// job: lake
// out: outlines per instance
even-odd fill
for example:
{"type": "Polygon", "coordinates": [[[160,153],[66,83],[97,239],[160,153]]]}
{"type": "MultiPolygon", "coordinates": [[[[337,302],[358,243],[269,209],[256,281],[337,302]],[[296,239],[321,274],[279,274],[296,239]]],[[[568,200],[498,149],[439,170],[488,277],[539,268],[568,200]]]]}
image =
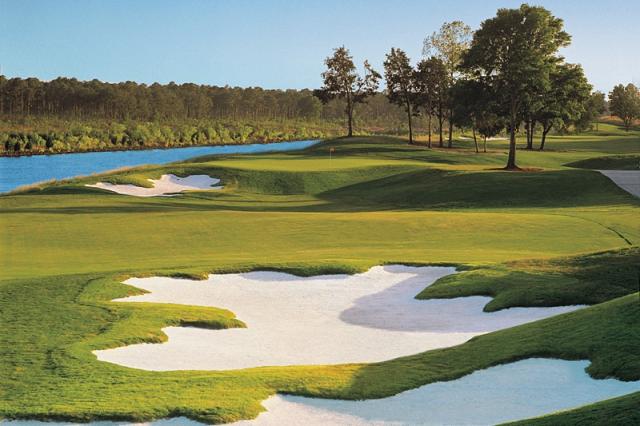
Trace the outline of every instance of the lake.
{"type": "Polygon", "coordinates": [[[21,186],[52,179],[62,179],[76,176],[102,172],[122,167],[128,167],[146,164],[160,164],[183,160],[197,156],[217,154],[249,154],[265,152],[278,152],[300,150],[314,145],[319,140],[302,140],[304,141],[283,142],[266,144],[229,145],[191,147],[128,151],[78,153],[47,155],[40,155],[16,157],[0,157],[0,192],[7,192],[21,186]]]}

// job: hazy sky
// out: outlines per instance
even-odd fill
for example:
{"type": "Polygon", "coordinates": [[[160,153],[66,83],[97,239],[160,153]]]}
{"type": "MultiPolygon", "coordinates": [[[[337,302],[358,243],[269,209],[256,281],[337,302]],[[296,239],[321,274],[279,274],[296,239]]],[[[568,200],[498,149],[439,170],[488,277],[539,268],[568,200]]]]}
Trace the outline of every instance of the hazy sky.
{"type": "MultiPolygon", "coordinates": [[[[112,82],[131,80],[142,82],[192,82],[204,84],[277,88],[318,88],[324,59],[334,47],[345,44],[359,63],[366,58],[380,70],[385,53],[392,47],[401,47],[415,60],[420,58],[423,37],[438,29],[444,21],[462,20],[475,29],[485,19],[494,16],[498,7],[517,7],[522,1],[499,0],[406,0],[309,0],[305,1],[247,0],[175,1],[149,0],[0,0],[0,65],[5,76],[33,77],[48,80],[62,75],[85,80],[95,78],[112,82]]],[[[573,44],[562,52],[568,61],[581,63],[596,89],[608,91],[617,83],[640,82],[640,0],[542,0],[531,4],[541,4],[565,21],[566,30],[573,36],[573,44]]]]}

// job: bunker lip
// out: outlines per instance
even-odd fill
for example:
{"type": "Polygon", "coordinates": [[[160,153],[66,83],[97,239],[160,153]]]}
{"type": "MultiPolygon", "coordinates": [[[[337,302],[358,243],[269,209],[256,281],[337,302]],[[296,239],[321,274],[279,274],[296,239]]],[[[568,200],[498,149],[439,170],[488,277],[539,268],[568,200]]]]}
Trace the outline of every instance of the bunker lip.
{"type": "Polygon", "coordinates": [[[455,273],[454,267],[414,267],[399,265],[375,266],[362,274],[300,277],[284,273],[263,271],[237,274],[211,274],[205,282],[164,277],[132,278],[124,283],[147,290],[147,294],[125,298],[116,301],[164,303],[218,307],[232,311],[248,327],[214,330],[185,327],[168,327],[163,329],[169,340],[162,344],[138,344],[93,352],[100,360],[134,368],[155,371],[184,370],[232,370],[267,366],[316,365],[371,362],[378,362],[435,349],[461,344],[478,335],[574,310],[581,306],[570,306],[547,308],[513,308],[491,313],[483,313],[483,307],[491,298],[478,296],[452,299],[417,300],[414,296],[441,277],[455,273]]]}
{"type": "Polygon", "coordinates": [[[191,175],[183,178],[172,174],[164,174],[158,179],[148,179],[153,185],[152,189],[129,184],[114,184],[106,182],[99,182],[95,184],[88,184],[84,186],[108,190],[120,194],[141,197],[168,196],[174,196],[182,192],[188,191],[215,190],[222,189],[222,186],[213,186],[220,182],[220,179],[214,178],[207,175],[191,175]]]}

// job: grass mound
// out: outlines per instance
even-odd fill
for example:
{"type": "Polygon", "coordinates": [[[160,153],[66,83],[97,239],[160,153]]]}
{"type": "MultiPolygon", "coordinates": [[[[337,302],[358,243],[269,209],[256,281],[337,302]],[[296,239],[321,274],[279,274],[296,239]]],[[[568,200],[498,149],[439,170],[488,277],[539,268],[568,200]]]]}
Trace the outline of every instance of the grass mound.
{"type": "Polygon", "coordinates": [[[596,304],[639,291],[640,263],[640,249],[635,247],[627,249],[581,256],[556,259],[532,261],[519,261],[498,265],[478,268],[442,278],[415,297],[419,299],[450,298],[478,295],[494,297],[485,307],[484,311],[489,312],[512,307],[538,307],[580,304],[596,304]]]}
{"type": "Polygon", "coordinates": [[[576,161],[568,164],[566,166],[578,168],[600,170],[640,170],[640,155],[634,154],[630,154],[628,155],[616,155],[599,157],[576,161]]]}

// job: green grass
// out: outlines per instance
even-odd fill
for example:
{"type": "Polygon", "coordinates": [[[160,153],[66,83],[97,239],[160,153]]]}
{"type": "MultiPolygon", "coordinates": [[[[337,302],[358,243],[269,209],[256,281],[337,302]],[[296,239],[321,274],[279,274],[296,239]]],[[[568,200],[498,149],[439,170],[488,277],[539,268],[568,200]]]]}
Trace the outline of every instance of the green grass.
{"type": "Polygon", "coordinates": [[[636,170],[640,169],[640,155],[631,154],[627,155],[614,155],[581,160],[567,164],[570,166],[580,168],[602,170],[636,170]]]}
{"type": "Polygon", "coordinates": [[[516,426],[532,425],[539,426],[555,426],[574,425],[578,424],[583,425],[600,425],[604,424],[617,425],[636,425],[640,423],[640,410],[637,409],[640,404],[640,391],[635,393],[578,408],[544,416],[510,423],[507,425],[516,426]]]}
{"type": "Polygon", "coordinates": [[[596,304],[638,291],[640,272],[640,250],[636,247],[629,249],[574,257],[532,261],[517,261],[504,264],[481,267],[443,278],[417,295],[417,299],[450,298],[480,295],[494,297],[485,307],[484,311],[489,312],[512,307],[527,307],[556,306],[576,304],[596,304]]]}
{"type": "MultiPolygon", "coordinates": [[[[77,420],[108,419],[144,420],[182,415],[210,423],[255,417],[261,410],[260,402],[275,392],[346,398],[386,396],[433,381],[454,379],[478,369],[533,356],[592,360],[589,373],[596,377],[640,378],[638,299],[632,276],[638,263],[640,202],[596,172],[569,167],[572,162],[609,155],[627,155],[640,151],[640,136],[601,127],[602,134],[550,138],[548,152],[519,152],[520,165],[541,169],[534,172],[509,173],[498,169],[504,165],[506,141],[491,141],[488,154],[475,154],[469,141],[457,141],[454,151],[411,146],[399,138],[379,137],[330,140],[302,152],[244,156],[204,157],[181,163],[138,168],[48,184],[0,197],[0,404],[0,417],[77,420]],[[355,272],[380,263],[459,264],[466,271],[438,283],[424,293],[429,296],[448,297],[465,294],[489,294],[495,297],[487,309],[578,303],[597,304],[584,310],[479,337],[460,346],[371,365],[264,368],[225,372],[148,372],[97,362],[91,350],[132,343],[164,341],[163,326],[176,325],[218,328],[243,326],[242,319],[223,309],[169,305],[110,303],[111,299],[141,291],[119,283],[128,276],[153,274],[201,276],[208,272],[278,269],[304,275],[331,272],[355,272]],[[165,174],[205,174],[222,179],[223,191],[193,192],[170,198],[134,198],[83,186],[98,181],[136,183],[165,174]],[[330,147],[336,148],[331,160],[327,154],[330,147]]],[[[615,400],[584,409],[590,417],[617,409],[615,400]]]]}

